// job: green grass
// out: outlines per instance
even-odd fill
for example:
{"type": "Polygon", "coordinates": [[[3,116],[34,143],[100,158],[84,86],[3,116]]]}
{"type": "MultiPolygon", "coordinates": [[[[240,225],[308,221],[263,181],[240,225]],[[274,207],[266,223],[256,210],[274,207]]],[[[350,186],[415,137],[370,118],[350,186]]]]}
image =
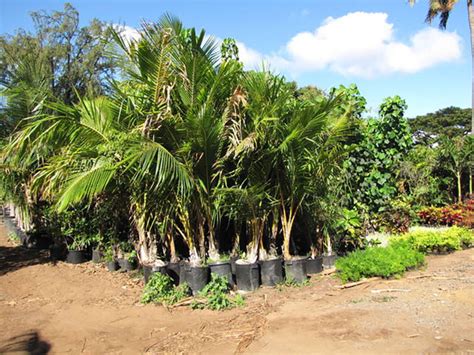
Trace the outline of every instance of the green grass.
{"type": "Polygon", "coordinates": [[[379,247],[371,247],[367,249],[356,251],[344,257],[340,258],[336,261],[336,267],[339,277],[343,282],[354,281],[358,281],[363,278],[368,277],[382,277],[386,278],[403,275],[407,269],[417,267],[424,264],[424,255],[420,252],[412,248],[408,242],[401,241],[395,245],[391,245],[385,248],[379,247]]]}
{"type": "Polygon", "coordinates": [[[447,228],[429,228],[423,227],[413,228],[410,232],[390,239],[388,247],[384,248],[378,247],[371,247],[367,249],[356,251],[336,261],[336,268],[338,271],[338,275],[343,282],[352,281],[358,281],[363,278],[368,277],[400,277],[407,269],[417,267],[424,263],[424,254],[428,253],[445,252],[450,252],[474,246],[474,231],[455,226],[447,228]]]}

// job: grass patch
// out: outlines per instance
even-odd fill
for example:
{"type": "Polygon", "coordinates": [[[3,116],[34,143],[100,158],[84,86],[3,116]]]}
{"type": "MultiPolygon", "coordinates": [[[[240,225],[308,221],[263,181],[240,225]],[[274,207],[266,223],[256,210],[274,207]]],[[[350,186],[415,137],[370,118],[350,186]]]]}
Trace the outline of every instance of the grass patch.
{"type": "Polygon", "coordinates": [[[424,255],[420,252],[416,250],[406,241],[400,241],[385,248],[379,247],[371,247],[367,249],[355,251],[344,257],[340,258],[336,261],[336,268],[338,271],[338,276],[343,282],[354,281],[358,281],[363,278],[368,277],[382,277],[386,278],[403,275],[407,269],[417,267],[423,265],[424,261],[424,255]]]}
{"type": "Polygon", "coordinates": [[[435,253],[450,252],[474,246],[474,231],[455,226],[454,227],[444,228],[432,228],[422,227],[414,228],[409,232],[400,236],[393,238],[390,242],[391,245],[396,245],[400,243],[408,243],[415,249],[424,253],[435,253]]]}

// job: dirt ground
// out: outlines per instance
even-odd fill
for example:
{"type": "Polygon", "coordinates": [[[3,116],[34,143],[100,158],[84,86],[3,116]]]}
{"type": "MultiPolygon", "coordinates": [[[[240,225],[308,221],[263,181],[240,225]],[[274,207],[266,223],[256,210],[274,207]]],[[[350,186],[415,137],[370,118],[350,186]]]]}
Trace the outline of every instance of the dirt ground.
{"type": "Polygon", "coordinates": [[[247,305],[243,308],[220,312],[197,310],[181,307],[170,310],[160,306],[143,305],[138,302],[143,284],[141,280],[126,274],[110,273],[103,266],[91,264],[73,265],[60,262],[54,266],[48,259],[47,253],[27,250],[8,242],[3,224],[0,223],[0,353],[20,351],[36,354],[46,353],[125,354],[147,353],[220,354],[243,353],[255,354],[376,353],[474,353],[474,248],[448,255],[429,256],[427,269],[410,272],[401,280],[376,280],[353,288],[338,289],[339,282],[332,276],[315,276],[307,287],[274,289],[263,288],[247,296],[247,305]]]}

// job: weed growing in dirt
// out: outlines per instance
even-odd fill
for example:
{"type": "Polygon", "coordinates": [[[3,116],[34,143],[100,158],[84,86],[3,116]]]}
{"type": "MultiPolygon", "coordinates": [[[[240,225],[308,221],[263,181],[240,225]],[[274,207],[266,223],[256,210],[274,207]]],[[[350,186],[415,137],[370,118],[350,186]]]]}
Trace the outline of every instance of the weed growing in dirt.
{"type": "Polygon", "coordinates": [[[277,284],[276,286],[278,291],[282,291],[287,287],[299,288],[300,287],[309,286],[310,283],[308,279],[302,282],[299,282],[292,278],[287,278],[282,282],[277,284]]]}
{"type": "Polygon", "coordinates": [[[424,255],[411,247],[409,243],[405,241],[401,241],[395,245],[391,245],[385,248],[377,247],[373,247],[363,250],[359,250],[352,253],[345,257],[339,258],[336,262],[336,268],[338,271],[338,275],[343,282],[352,281],[358,281],[365,277],[372,277],[377,276],[386,278],[398,275],[402,275],[407,269],[417,267],[424,263],[424,255]]]}
{"type": "Polygon", "coordinates": [[[194,309],[201,309],[205,308],[213,310],[223,310],[242,306],[246,303],[241,295],[237,295],[233,297],[229,295],[229,290],[227,278],[218,275],[213,273],[211,276],[211,282],[206,285],[199,293],[199,296],[205,298],[205,302],[194,301],[190,306],[194,309]]]}
{"type": "Polygon", "coordinates": [[[396,245],[400,243],[408,242],[414,249],[424,253],[431,253],[450,252],[464,248],[468,248],[474,246],[474,232],[464,228],[454,226],[454,227],[438,229],[432,228],[417,228],[408,233],[392,239],[391,245],[396,245]]]}
{"type": "Polygon", "coordinates": [[[148,282],[145,286],[141,301],[144,303],[161,303],[167,305],[171,305],[176,303],[188,296],[189,292],[189,288],[186,284],[182,284],[178,286],[174,286],[172,279],[167,275],[159,273],[153,273],[148,282]]]}
{"type": "Polygon", "coordinates": [[[20,239],[18,235],[14,232],[10,232],[8,235],[8,239],[13,242],[17,243],[20,242],[20,239]]]}

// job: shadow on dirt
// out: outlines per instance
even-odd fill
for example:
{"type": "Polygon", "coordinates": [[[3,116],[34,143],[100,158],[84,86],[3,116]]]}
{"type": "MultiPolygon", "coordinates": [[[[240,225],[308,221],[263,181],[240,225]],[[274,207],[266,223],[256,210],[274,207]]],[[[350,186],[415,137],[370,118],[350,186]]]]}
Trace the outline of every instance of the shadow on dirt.
{"type": "Polygon", "coordinates": [[[34,265],[46,263],[50,262],[49,251],[45,250],[29,249],[22,246],[16,246],[10,247],[0,246],[0,277],[10,272],[26,267],[34,265]]]}
{"type": "Polygon", "coordinates": [[[46,341],[42,339],[37,331],[33,331],[28,333],[27,333],[11,338],[7,340],[5,345],[1,345],[0,350],[0,354],[19,353],[25,353],[35,355],[48,354],[52,348],[51,344],[46,341]]]}

